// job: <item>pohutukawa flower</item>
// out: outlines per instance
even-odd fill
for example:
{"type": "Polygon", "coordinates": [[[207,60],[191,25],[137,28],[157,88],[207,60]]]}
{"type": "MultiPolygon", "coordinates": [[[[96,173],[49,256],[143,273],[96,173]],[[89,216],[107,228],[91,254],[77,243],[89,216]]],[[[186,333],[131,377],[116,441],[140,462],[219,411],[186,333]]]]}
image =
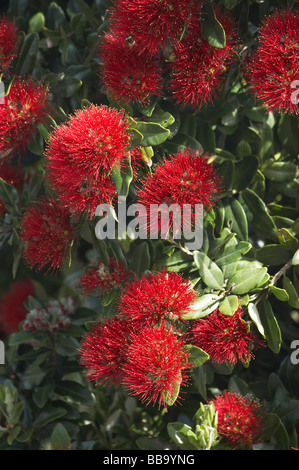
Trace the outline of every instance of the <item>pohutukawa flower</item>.
{"type": "Polygon", "coordinates": [[[1,74],[8,70],[13,60],[17,55],[19,49],[18,44],[18,29],[15,25],[15,19],[8,19],[3,15],[0,22],[0,74],[1,74]]]}
{"type": "Polygon", "coordinates": [[[28,299],[29,296],[35,296],[35,288],[33,283],[31,279],[27,279],[25,280],[19,280],[12,283],[8,291],[4,293],[0,301],[0,324],[3,330],[6,334],[10,334],[18,331],[20,322],[24,320],[28,312],[27,311],[23,303],[28,299]]]}
{"type": "Polygon", "coordinates": [[[232,315],[226,315],[221,313],[218,309],[206,317],[194,321],[190,330],[190,342],[199,347],[209,354],[211,361],[219,364],[224,363],[234,365],[238,362],[242,362],[246,363],[254,358],[253,350],[264,344],[263,341],[258,338],[254,332],[250,331],[250,327],[242,317],[242,309],[240,308],[232,315]]]}
{"type": "Polygon", "coordinates": [[[111,178],[112,167],[121,167],[127,156],[130,139],[129,123],[124,113],[103,105],[99,106],[92,105],[78,111],[70,117],[69,121],[58,126],[50,136],[45,154],[47,160],[46,167],[48,180],[51,188],[55,190],[61,203],[71,211],[79,215],[88,214],[93,217],[97,206],[102,203],[111,203],[117,196],[115,185],[111,178]]]}
{"type": "Polygon", "coordinates": [[[172,47],[176,45],[185,31],[190,25],[194,25],[199,21],[201,9],[201,2],[192,0],[118,0],[114,2],[114,9],[111,15],[111,21],[113,28],[124,33],[134,44],[138,53],[145,53],[149,58],[153,58],[159,51],[166,52],[168,47],[172,47]]]}
{"type": "Polygon", "coordinates": [[[218,395],[213,399],[211,400],[214,404],[216,412],[218,412],[218,431],[229,444],[236,448],[251,448],[253,444],[259,442],[264,428],[263,422],[264,414],[262,411],[262,404],[256,399],[250,396],[242,396],[231,391],[225,391],[222,395],[218,395]]]}
{"type": "MultiPolygon", "coordinates": [[[[8,162],[4,161],[6,162],[0,163],[0,178],[2,179],[7,183],[13,186],[14,186],[15,189],[20,190],[21,187],[23,183],[23,174],[19,166],[14,166],[10,161],[8,162]]],[[[0,215],[4,213],[6,210],[5,205],[4,205],[2,200],[0,198],[0,215]]]]}
{"type": "Polygon", "coordinates": [[[260,102],[265,105],[268,111],[283,113],[298,114],[298,102],[299,74],[299,11],[292,12],[291,10],[277,10],[275,13],[265,19],[259,31],[259,44],[252,56],[245,76],[248,82],[249,88],[260,102]]]}
{"type": "Polygon", "coordinates": [[[130,341],[130,330],[126,322],[115,317],[95,324],[82,340],[79,352],[80,356],[79,362],[86,368],[88,375],[90,381],[96,384],[112,385],[119,386],[123,379],[122,367],[126,359],[126,353],[128,345],[130,341]]]}
{"type": "Polygon", "coordinates": [[[137,192],[137,202],[145,206],[147,214],[146,219],[148,220],[143,221],[143,214],[140,215],[140,220],[142,225],[146,225],[149,232],[154,235],[158,233],[175,232],[175,218],[173,214],[169,212],[169,207],[176,204],[180,211],[179,216],[181,221],[179,229],[189,228],[194,226],[194,216],[195,206],[202,206],[202,210],[208,211],[213,207],[215,200],[221,189],[220,178],[217,174],[213,163],[208,163],[208,159],[209,155],[187,148],[156,165],[153,173],[144,180],[141,188],[137,192]],[[154,208],[161,205],[161,215],[159,219],[152,216],[154,208]],[[190,212],[189,216],[184,215],[183,209],[188,205],[190,206],[190,212]]]}
{"type": "Polygon", "coordinates": [[[182,41],[177,44],[172,53],[172,57],[168,61],[170,73],[170,79],[168,88],[172,92],[173,98],[177,103],[195,108],[199,108],[216,99],[220,99],[223,86],[229,69],[235,61],[235,55],[238,45],[236,24],[228,12],[222,14],[216,9],[217,17],[223,27],[226,34],[226,45],[222,48],[215,48],[208,43],[207,39],[202,36],[201,27],[200,23],[196,26],[188,30],[182,41]]]}
{"type": "Polygon", "coordinates": [[[118,289],[123,288],[126,283],[130,279],[132,272],[126,269],[121,262],[117,263],[114,258],[110,257],[108,266],[101,262],[95,262],[90,266],[85,269],[79,280],[80,289],[84,295],[97,295],[101,296],[113,289],[118,288],[118,289]]]}
{"type": "Polygon", "coordinates": [[[144,54],[138,54],[134,45],[130,41],[124,32],[111,29],[105,35],[101,42],[99,50],[101,64],[100,77],[108,94],[123,105],[127,105],[131,101],[140,103],[145,105],[149,103],[152,96],[160,96],[162,93],[162,68],[159,59],[151,60],[144,54]]]}
{"type": "Polygon", "coordinates": [[[130,394],[137,396],[144,404],[149,404],[167,407],[169,404],[173,404],[179,397],[180,388],[188,384],[190,366],[188,353],[186,349],[184,337],[177,333],[171,328],[167,329],[163,323],[158,327],[147,327],[138,332],[132,333],[130,342],[126,351],[127,359],[123,366],[123,383],[130,394]]]}
{"type": "Polygon", "coordinates": [[[165,272],[163,271],[150,273],[138,278],[128,285],[124,290],[119,301],[119,315],[128,321],[132,321],[139,326],[154,325],[158,325],[166,321],[173,322],[183,320],[183,315],[191,311],[196,301],[197,294],[189,280],[185,280],[180,274],[173,272],[165,272]]]}
{"type": "Polygon", "coordinates": [[[73,243],[78,237],[77,231],[68,211],[63,208],[54,200],[50,197],[46,196],[28,208],[21,219],[20,226],[20,239],[24,242],[23,257],[31,267],[37,271],[44,269],[55,273],[63,267],[64,263],[69,261],[70,257],[70,251],[73,243]]]}
{"type": "Polygon", "coordinates": [[[31,78],[25,79],[17,79],[13,82],[3,103],[0,103],[0,151],[8,158],[18,152],[23,152],[32,139],[36,132],[38,125],[46,121],[49,111],[49,91],[47,86],[44,86],[40,83],[34,83],[31,78]]]}

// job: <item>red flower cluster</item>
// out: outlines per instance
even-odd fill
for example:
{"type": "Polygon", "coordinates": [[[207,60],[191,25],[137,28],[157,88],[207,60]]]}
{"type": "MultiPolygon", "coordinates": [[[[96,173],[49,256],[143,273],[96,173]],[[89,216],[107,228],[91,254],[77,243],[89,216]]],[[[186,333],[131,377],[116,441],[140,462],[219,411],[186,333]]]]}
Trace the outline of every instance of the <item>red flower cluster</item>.
{"type": "Polygon", "coordinates": [[[236,448],[251,448],[253,444],[257,443],[264,429],[263,422],[263,414],[261,410],[262,405],[258,400],[248,396],[242,396],[231,391],[225,392],[221,395],[217,395],[212,401],[218,414],[218,431],[229,444],[236,448]]]}
{"type": "Polygon", "coordinates": [[[19,280],[12,283],[9,290],[5,293],[4,293],[0,302],[0,325],[5,334],[10,334],[18,331],[19,325],[22,320],[26,317],[27,311],[23,303],[28,299],[29,296],[35,296],[35,288],[33,283],[31,279],[26,280],[19,280]]]}
{"type": "Polygon", "coordinates": [[[8,70],[13,60],[17,55],[19,49],[18,44],[18,29],[16,28],[14,19],[9,20],[3,15],[0,22],[0,74],[2,74],[8,70]]]}
{"type": "Polygon", "coordinates": [[[3,103],[0,103],[0,151],[8,158],[12,157],[15,153],[23,151],[30,142],[37,130],[37,126],[46,120],[49,110],[48,106],[49,102],[49,92],[47,87],[34,83],[30,77],[28,80],[17,79],[13,82],[3,103]]]}
{"type": "Polygon", "coordinates": [[[119,302],[119,315],[128,321],[139,326],[158,325],[164,322],[170,322],[182,320],[184,314],[189,313],[196,301],[197,295],[190,281],[184,279],[180,274],[173,272],[154,272],[143,276],[137,279],[127,286],[122,295],[119,302]]]}
{"type": "Polygon", "coordinates": [[[85,295],[97,295],[101,297],[104,294],[115,288],[122,288],[125,284],[130,279],[132,272],[126,269],[122,263],[118,263],[110,256],[108,266],[101,262],[95,262],[84,271],[79,280],[80,290],[85,295]]]}
{"type": "Polygon", "coordinates": [[[194,321],[190,329],[190,342],[203,350],[209,354],[211,360],[218,364],[225,363],[230,365],[234,365],[238,362],[246,363],[254,358],[253,350],[264,343],[259,339],[254,332],[250,331],[250,327],[242,317],[243,313],[241,307],[232,315],[226,315],[221,313],[218,309],[206,317],[194,321]]]}
{"type": "Polygon", "coordinates": [[[281,113],[286,112],[293,114],[298,114],[298,96],[299,80],[299,11],[292,12],[291,10],[277,10],[275,13],[265,19],[259,31],[259,44],[255,52],[251,58],[245,75],[247,79],[250,90],[254,93],[258,100],[265,104],[268,110],[281,113]]]}
{"type": "Polygon", "coordinates": [[[235,60],[235,54],[238,45],[236,25],[234,21],[227,12],[223,14],[216,9],[217,17],[221,24],[226,34],[226,45],[222,48],[216,48],[210,45],[207,40],[202,35],[202,28],[200,23],[193,28],[189,28],[187,33],[174,49],[172,54],[172,58],[168,61],[170,72],[170,81],[169,88],[173,95],[174,100],[181,104],[190,106],[194,108],[203,106],[208,102],[213,102],[214,99],[219,99],[221,95],[221,88],[224,84],[227,76],[227,71],[231,66],[235,60]]]}
{"type": "Polygon", "coordinates": [[[90,379],[99,383],[119,385],[123,384],[130,393],[137,396],[145,403],[157,403],[166,407],[178,398],[181,386],[187,385],[190,369],[189,355],[186,346],[186,337],[180,330],[179,326],[182,314],[188,311],[195,302],[196,292],[192,289],[191,284],[176,273],[157,272],[147,274],[127,285],[123,290],[119,304],[119,312],[115,317],[99,323],[88,333],[82,342],[80,362],[88,369],[90,379]]]}
{"type": "Polygon", "coordinates": [[[177,103],[194,107],[200,107],[220,95],[220,87],[224,82],[228,69],[232,64],[237,45],[236,25],[228,12],[223,14],[216,8],[216,14],[226,33],[226,45],[222,48],[212,47],[202,35],[200,21],[204,20],[201,1],[187,0],[117,0],[110,14],[110,30],[105,34],[100,46],[99,52],[101,63],[101,78],[109,94],[124,105],[132,101],[148,105],[151,96],[160,96],[164,89],[171,93],[177,103]]]}
{"type": "Polygon", "coordinates": [[[208,162],[208,154],[203,154],[199,151],[194,151],[191,149],[187,148],[156,165],[154,172],[144,180],[142,187],[137,193],[137,202],[144,205],[147,211],[147,218],[144,222],[148,230],[155,234],[159,232],[164,233],[174,227],[173,218],[171,213],[168,222],[169,207],[172,205],[178,205],[182,216],[185,205],[190,205],[190,217],[185,217],[181,217],[181,229],[188,228],[188,223],[185,222],[190,220],[190,229],[194,224],[194,210],[196,205],[202,205],[204,210],[208,211],[212,208],[215,199],[220,190],[220,179],[213,164],[208,162]],[[151,220],[150,214],[152,205],[161,205],[161,217],[155,226],[155,219],[151,220]],[[164,205],[167,213],[163,214],[163,209],[164,205]],[[164,219],[163,215],[168,216],[164,219]]]}
{"type": "Polygon", "coordinates": [[[56,201],[49,196],[45,196],[27,209],[20,222],[20,238],[24,244],[23,256],[30,266],[38,271],[47,268],[47,271],[51,270],[55,273],[63,267],[64,262],[69,260],[70,256],[70,252],[73,242],[78,238],[74,224],[71,220],[70,215],[65,209],[58,205],[56,201]]]}
{"type": "Polygon", "coordinates": [[[49,137],[48,146],[45,153],[46,159],[47,177],[51,188],[57,192],[60,203],[73,213],[78,215],[87,214],[93,218],[97,206],[102,203],[111,203],[117,196],[115,185],[111,178],[111,171],[114,166],[121,166],[128,154],[128,147],[130,140],[130,134],[128,128],[128,121],[124,113],[103,105],[99,106],[92,105],[78,111],[70,117],[69,121],[58,126],[49,137]]]}

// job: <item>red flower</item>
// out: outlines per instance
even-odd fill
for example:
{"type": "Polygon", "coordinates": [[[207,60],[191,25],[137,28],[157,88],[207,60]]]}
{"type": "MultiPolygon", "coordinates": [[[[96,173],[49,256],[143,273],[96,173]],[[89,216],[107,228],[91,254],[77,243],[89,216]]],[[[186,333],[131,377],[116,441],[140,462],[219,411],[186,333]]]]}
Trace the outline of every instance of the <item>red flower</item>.
{"type": "Polygon", "coordinates": [[[216,48],[210,45],[207,40],[202,35],[200,22],[196,27],[190,28],[184,38],[176,46],[169,61],[170,77],[169,90],[172,92],[174,100],[178,103],[195,108],[200,107],[208,103],[220,98],[221,90],[227,76],[228,69],[233,63],[237,46],[237,42],[236,25],[228,12],[222,14],[216,9],[217,17],[223,27],[226,34],[226,45],[222,48],[216,48]]]}
{"type": "Polygon", "coordinates": [[[120,102],[123,106],[128,104],[131,100],[144,104],[148,104],[152,95],[160,96],[162,93],[162,70],[160,60],[149,60],[145,54],[138,54],[137,50],[123,31],[116,31],[112,29],[104,35],[99,50],[101,65],[100,77],[108,93],[111,97],[120,102]]]}
{"type": "Polygon", "coordinates": [[[225,392],[221,395],[217,395],[215,398],[211,400],[214,404],[216,412],[218,412],[218,431],[233,447],[244,448],[250,448],[255,443],[259,442],[259,439],[263,431],[263,414],[261,411],[261,403],[257,400],[249,396],[242,396],[231,391],[225,392]]]}
{"type": "Polygon", "coordinates": [[[157,327],[148,327],[132,334],[131,339],[126,351],[127,359],[123,366],[123,382],[128,392],[139,397],[141,401],[147,404],[151,403],[154,405],[158,402],[159,407],[174,403],[179,395],[180,387],[187,385],[190,367],[188,354],[185,345],[184,338],[172,329],[167,329],[164,324],[157,327]]]}
{"type": "MultiPolygon", "coordinates": [[[[10,162],[7,162],[0,164],[0,178],[4,180],[7,183],[13,186],[18,190],[21,186],[23,182],[23,175],[19,167],[15,166],[13,166],[10,162]]],[[[0,215],[7,211],[6,210],[5,206],[1,200],[0,198],[0,215]]]]}
{"type": "Polygon", "coordinates": [[[71,221],[69,213],[59,205],[51,197],[46,196],[27,209],[20,222],[20,238],[24,243],[23,256],[30,266],[38,271],[46,267],[48,272],[50,270],[55,273],[62,268],[64,262],[69,260],[72,243],[77,238],[77,234],[74,225],[71,221]]]}
{"type": "Polygon", "coordinates": [[[18,79],[13,82],[6,97],[5,96],[4,103],[0,103],[0,151],[9,156],[17,152],[23,151],[30,142],[37,130],[37,126],[45,120],[48,114],[49,91],[47,87],[40,84],[35,84],[30,77],[27,81],[18,79]]]}
{"type": "Polygon", "coordinates": [[[246,76],[250,90],[254,93],[258,100],[265,104],[268,110],[281,113],[286,112],[293,114],[298,114],[298,94],[295,90],[299,88],[299,52],[298,48],[299,40],[299,11],[293,12],[290,10],[279,10],[265,19],[260,29],[259,34],[260,38],[258,48],[252,56],[247,71],[246,76]]]}
{"type": "Polygon", "coordinates": [[[226,315],[221,313],[218,309],[206,317],[201,319],[195,320],[190,331],[191,342],[202,349],[209,354],[211,360],[219,364],[224,363],[233,365],[239,362],[247,362],[254,358],[252,350],[263,344],[257,337],[254,332],[251,332],[249,326],[242,318],[242,309],[240,308],[232,315],[226,315]]]}
{"type": "MultiPolygon", "coordinates": [[[[142,187],[137,193],[137,201],[145,206],[147,210],[147,221],[144,221],[151,233],[156,234],[161,228],[161,233],[170,228],[173,224],[172,214],[170,214],[169,221],[163,222],[163,215],[168,216],[168,210],[171,205],[178,205],[182,213],[184,205],[190,205],[193,212],[196,205],[203,205],[204,209],[210,210],[214,204],[214,200],[220,190],[220,180],[212,163],[208,163],[208,155],[188,148],[181,151],[160,163],[155,167],[155,171],[145,180],[142,187]],[[161,218],[158,222],[154,217],[150,218],[151,210],[151,206],[164,204],[161,207],[161,218]],[[167,213],[163,213],[164,205],[167,213]]],[[[187,225],[181,212],[181,227],[187,225]]],[[[194,212],[190,216],[192,227],[194,223],[194,212]]],[[[140,220],[144,217],[141,213],[140,220]]]]}
{"type": "Polygon", "coordinates": [[[35,295],[35,290],[34,285],[31,279],[26,280],[19,280],[12,283],[9,290],[3,294],[0,304],[0,323],[3,329],[6,334],[10,334],[17,331],[19,326],[20,322],[24,320],[28,312],[27,311],[24,305],[24,303],[30,295],[33,296],[35,295]]]}
{"type": "Polygon", "coordinates": [[[81,347],[79,351],[80,355],[80,363],[85,366],[88,372],[89,381],[99,384],[112,385],[119,386],[122,380],[122,366],[126,358],[126,352],[129,340],[129,329],[127,323],[116,317],[112,319],[107,319],[98,323],[86,334],[81,343],[81,347]]]}
{"type": "Polygon", "coordinates": [[[87,268],[80,278],[79,283],[83,294],[88,295],[97,293],[101,296],[114,288],[122,288],[131,276],[132,272],[127,270],[122,263],[117,263],[112,256],[109,260],[109,266],[107,266],[103,263],[93,263],[93,265],[87,268]]]}
{"type": "Polygon", "coordinates": [[[126,287],[121,296],[119,303],[119,314],[127,320],[135,322],[138,326],[153,325],[166,321],[178,321],[182,319],[182,316],[191,310],[196,300],[197,294],[193,288],[191,282],[184,280],[180,274],[173,272],[157,272],[144,275],[134,281],[126,287]]]}
{"type": "Polygon", "coordinates": [[[135,43],[137,52],[152,58],[161,50],[166,53],[168,47],[176,45],[187,28],[199,21],[201,6],[201,2],[186,0],[119,0],[114,2],[114,9],[111,15],[111,19],[114,29],[121,31],[135,43]]]}
{"type": "Polygon", "coordinates": [[[45,154],[47,159],[47,176],[51,187],[57,192],[59,201],[72,212],[78,214],[88,214],[93,217],[97,206],[102,203],[111,203],[117,196],[115,185],[111,179],[111,169],[116,166],[120,167],[127,156],[130,137],[128,126],[128,122],[124,113],[103,105],[99,106],[92,105],[78,111],[70,117],[69,121],[58,126],[50,136],[45,154]]]}
{"type": "Polygon", "coordinates": [[[1,74],[9,69],[12,61],[17,55],[18,49],[18,30],[15,25],[15,20],[13,19],[9,20],[3,15],[0,22],[0,72],[1,74]]]}

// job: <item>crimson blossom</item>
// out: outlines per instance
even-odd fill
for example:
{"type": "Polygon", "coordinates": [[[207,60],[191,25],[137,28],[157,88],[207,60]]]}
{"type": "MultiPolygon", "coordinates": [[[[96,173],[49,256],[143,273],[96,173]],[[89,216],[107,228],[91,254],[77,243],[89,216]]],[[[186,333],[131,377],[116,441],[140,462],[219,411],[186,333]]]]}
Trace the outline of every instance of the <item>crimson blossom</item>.
{"type": "Polygon", "coordinates": [[[101,262],[95,262],[90,266],[88,266],[80,277],[79,284],[81,292],[85,295],[97,294],[101,296],[106,293],[115,288],[123,288],[126,283],[130,279],[132,272],[126,269],[122,262],[115,262],[114,258],[110,257],[108,266],[101,262]]]}
{"type": "Polygon", "coordinates": [[[215,405],[215,410],[218,414],[218,432],[229,444],[235,448],[251,448],[253,444],[258,443],[262,434],[264,428],[263,423],[264,414],[261,409],[262,405],[259,401],[248,395],[246,397],[231,391],[224,391],[223,395],[218,395],[210,401],[215,405]]]}
{"type": "Polygon", "coordinates": [[[130,341],[130,329],[126,322],[116,317],[110,319],[106,319],[94,325],[81,341],[81,347],[79,351],[80,356],[79,360],[80,364],[86,368],[89,380],[94,383],[99,384],[119,386],[122,382],[123,374],[122,370],[123,364],[126,360],[126,353],[128,345],[130,341]]]}
{"type": "Polygon", "coordinates": [[[162,96],[162,64],[159,58],[151,60],[144,54],[138,54],[135,45],[124,31],[119,31],[112,28],[104,35],[99,47],[99,52],[101,64],[100,73],[100,77],[108,94],[124,106],[133,101],[145,105],[149,103],[152,96],[162,96]]]}
{"type": "Polygon", "coordinates": [[[15,19],[8,19],[3,15],[0,22],[0,73],[2,74],[8,70],[13,60],[17,55],[19,49],[18,42],[18,29],[15,25],[15,19]]]}
{"type": "MultiPolygon", "coordinates": [[[[181,228],[187,227],[194,226],[194,209],[196,205],[202,205],[203,210],[209,211],[213,206],[215,200],[221,189],[220,177],[216,174],[216,169],[213,163],[208,163],[209,155],[187,148],[171,156],[155,166],[154,172],[147,177],[142,183],[142,187],[137,191],[137,202],[143,205],[146,209],[147,220],[142,222],[153,235],[159,232],[164,233],[173,226],[174,231],[173,215],[169,214],[168,210],[171,205],[177,205],[181,213],[181,228]],[[161,216],[159,220],[150,217],[151,209],[155,205],[161,205],[161,216]],[[191,212],[188,222],[183,214],[184,206],[190,205],[191,212]],[[165,208],[166,214],[162,213],[165,205],[168,206],[165,208]]],[[[140,220],[144,218],[141,213],[140,220]]]]}
{"type": "Polygon", "coordinates": [[[39,271],[45,268],[49,271],[56,272],[62,269],[64,262],[68,262],[70,258],[70,252],[73,242],[79,237],[74,224],[71,220],[70,214],[49,196],[45,196],[35,203],[28,207],[21,220],[20,225],[20,238],[24,244],[22,255],[31,268],[39,271]]]}
{"type": "Polygon", "coordinates": [[[127,285],[123,291],[119,301],[119,315],[127,320],[140,327],[151,325],[158,325],[166,321],[173,322],[182,320],[184,315],[192,310],[197,298],[197,294],[189,280],[185,280],[180,273],[160,271],[146,274],[136,279],[127,285]]]}
{"type": "Polygon", "coordinates": [[[299,74],[299,11],[283,10],[279,9],[273,14],[265,19],[262,24],[259,31],[259,43],[257,48],[251,58],[245,75],[247,79],[249,88],[261,103],[266,105],[267,110],[281,113],[286,112],[292,114],[298,114],[298,102],[299,74]]]}
{"type": "Polygon", "coordinates": [[[27,311],[23,303],[28,299],[29,296],[35,296],[35,289],[33,281],[30,279],[22,279],[12,283],[8,291],[4,293],[0,301],[0,324],[3,330],[6,334],[10,334],[18,331],[19,326],[20,322],[24,320],[28,312],[27,311]]]}
{"type": "MultiPolygon", "coordinates": [[[[236,52],[238,48],[238,40],[236,23],[232,17],[228,12],[222,13],[216,8],[216,15],[224,30],[226,35],[226,45],[222,48],[217,48],[210,45],[202,33],[202,26],[200,22],[196,26],[189,28],[185,36],[175,47],[168,61],[170,73],[170,78],[168,88],[172,93],[174,99],[177,103],[195,108],[200,108],[208,103],[220,98],[222,89],[226,79],[228,70],[235,61],[236,52]]],[[[202,21],[206,21],[203,17],[202,21]]]]}
{"type": "Polygon", "coordinates": [[[73,213],[79,215],[88,215],[92,218],[98,205],[102,203],[111,204],[117,197],[116,187],[111,177],[112,167],[121,167],[129,152],[128,148],[130,140],[129,124],[126,115],[122,112],[104,105],[98,106],[92,105],[74,113],[66,123],[59,125],[50,136],[45,153],[47,178],[51,187],[55,190],[62,205],[67,208],[73,213]]]}
{"type": "Polygon", "coordinates": [[[25,79],[16,79],[11,85],[8,92],[0,106],[0,150],[6,158],[12,157],[16,153],[22,153],[30,142],[37,131],[37,126],[46,121],[49,111],[49,91],[47,86],[44,86],[40,83],[34,83],[32,78],[25,79]]]}
{"type": "Polygon", "coordinates": [[[163,322],[160,326],[146,327],[132,333],[130,339],[126,353],[127,359],[122,368],[123,378],[123,383],[128,392],[136,396],[147,405],[151,403],[154,405],[157,403],[159,407],[164,406],[167,410],[167,405],[173,404],[179,397],[180,388],[188,384],[190,373],[190,364],[184,336],[180,334],[171,328],[167,328],[163,322]]]}
{"type": "Polygon", "coordinates": [[[254,358],[253,350],[263,344],[263,341],[258,338],[254,332],[250,331],[250,327],[242,317],[242,309],[240,308],[232,315],[227,315],[223,314],[217,309],[206,317],[194,321],[190,329],[190,342],[196,346],[199,347],[209,354],[211,360],[218,364],[225,363],[230,365],[234,365],[238,362],[242,362],[246,363],[254,358]]]}
{"type": "Polygon", "coordinates": [[[161,52],[166,53],[168,48],[176,45],[180,40],[187,28],[196,24],[199,20],[202,6],[201,1],[189,0],[115,0],[113,9],[111,15],[111,21],[114,30],[121,31],[134,42],[135,47],[138,54],[143,54],[151,59],[161,52]]]}

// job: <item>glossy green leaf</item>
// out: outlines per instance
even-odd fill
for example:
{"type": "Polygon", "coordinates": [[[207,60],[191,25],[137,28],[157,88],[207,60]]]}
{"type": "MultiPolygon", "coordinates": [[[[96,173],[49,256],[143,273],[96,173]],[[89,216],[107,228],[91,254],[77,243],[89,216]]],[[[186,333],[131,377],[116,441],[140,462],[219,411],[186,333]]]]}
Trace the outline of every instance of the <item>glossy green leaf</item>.
{"type": "Polygon", "coordinates": [[[37,12],[29,21],[29,27],[28,31],[31,32],[37,32],[37,33],[41,31],[45,24],[45,17],[43,13],[41,12],[37,12]]]}
{"type": "Polygon", "coordinates": [[[285,289],[278,288],[277,286],[271,285],[269,287],[270,290],[278,300],[284,301],[288,301],[289,297],[289,295],[285,289]]]}
{"type": "Polygon", "coordinates": [[[204,38],[206,38],[210,45],[216,48],[224,48],[226,44],[226,35],[223,27],[217,18],[214,10],[212,4],[208,3],[205,3],[204,6],[205,19],[202,23],[202,34],[204,38]]]}
{"type": "Polygon", "coordinates": [[[290,258],[290,251],[284,247],[278,244],[268,244],[263,247],[256,250],[255,253],[255,258],[259,261],[265,265],[270,266],[284,265],[290,258]]]}
{"type": "Polygon", "coordinates": [[[142,134],[143,138],[139,144],[145,147],[150,146],[155,146],[159,145],[165,141],[169,137],[170,133],[169,129],[168,129],[157,123],[139,121],[141,122],[136,122],[135,128],[138,132],[142,134]]]}
{"type": "Polygon", "coordinates": [[[287,181],[291,181],[295,178],[297,170],[297,166],[295,164],[291,163],[276,161],[278,162],[272,162],[267,165],[263,170],[264,175],[268,178],[273,181],[282,182],[287,181]]]}
{"type": "Polygon", "coordinates": [[[133,171],[131,165],[131,159],[129,154],[121,167],[113,167],[111,173],[111,178],[115,185],[118,196],[122,196],[127,197],[129,190],[130,184],[133,179],[133,171]]]}
{"type": "Polygon", "coordinates": [[[38,52],[39,36],[37,32],[31,32],[26,35],[22,45],[22,47],[17,60],[14,71],[15,74],[20,76],[31,75],[36,62],[36,57],[38,52]]]}
{"type": "Polygon", "coordinates": [[[240,162],[235,163],[234,179],[233,181],[234,187],[237,191],[241,191],[249,187],[255,176],[259,166],[258,158],[253,155],[245,155],[240,162]]]}
{"type": "Polygon", "coordinates": [[[194,150],[202,151],[202,147],[200,143],[194,138],[188,135],[179,132],[172,138],[163,143],[162,147],[166,152],[170,154],[174,154],[178,152],[179,150],[183,150],[187,147],[189,147],[193,149],[194,150]]]}
{"type": "Polygon", "coordinates": [[[225,212],[225,221],[229,226],[231,231],[236,233],[240,240],[247,241],[248,237],[248,228],[246,214],[242,206],[237,199],[233,198],[224,198],[222,202],[225,212]]]}
{"type": "Polygon", "coordinates": [[[287,292],[289,297],[288,302],[290,306],[296,309],[299,309],[299,297],[294,285],[288,276],[284,275],[283,278],[283,287],[286,291],[287,292]]]}
{"type": "Polygon", "coordinates": [[[3,203],[8,212],[13,213],[13,214],[18,213],[18,204],[19,198],[17,190],[11,185],[5,181],[1,178],[0,179],[0,199],[3,203]]]}
{"type": "Polygon", "coordinates": [[[215,289],[219,289],[223,287],[224,279],[223,273],[216,263],[211,260],[206,254],[196,251],[194,253],[194,260],[197,267],[200,275],[207,286],[215,289]]]}
{"type": "Polygon", "coordinates": [[[54,450],[68,450],[71,444],[71,439],[66,429],[62,423],[57,423],[54,428],[52,432],[50,437],[50,441],[51,449],[54,450]]]}
{"type": "Polygon", "coordinates": [[[264,334],[267,341],[267,344],[271,350],[275,353],[279,353],[281,346],[282,339],[279,325],[274,315],[270,301],[266,298],[259,302],[257,306],[259,313],[261,322],[263,326],[264,330],[264,334]]]}
{"type": "Polygon", "coordinates": [[[239,306],[239,300],[237,295],[227,295],[219,304],[218,310],[219,309],[221,313],[228,315],[232,315],[235,313],[239,306]]]}
{"type": "Polygon", "coordinates": [[[247,207],[248,214],[248,220],[252,225],[256,227],[258,231],[266,232],[269,237],[270,234],[271,238],[276,238],[277,228],[272,218],[269,213],[265,203],[255,192],[248,188],[241,192],[242,199],[247,207]]]}
{"type": "Polygon", "coordinates": [[[198,367],[204,364],[209,358],[209,356],[205,351],[198,347],[193,345],[187,345],[187,350],[189,355],[189,359],[192,363],[192,367],[198,367]]]}
{"type": "Polygon", "coordinates": [[[252,245],[248,242],[244,241],[240,241],[237,245],[233,245],[227,246],[223,252],[216,260],[217,265],[221,267],[237,261],[245,254],[251,249],[252,245]]]}
{"type": "Polygon", "coordinates": [[[182,319],[187,320],[193,320],[204,317],[211,313],[212,312],[217,308],[219,304],[219,300],[217,296],[213,294],[203,294],[203,295],[199,297],[199,298],[193,306],[188,313],[182,315],[182,319]]]}
{"type": "Polygon", "coordinates": [[[248,268],[250,269],[245,269],[237,272],[233,275],[228,284],[228,287],[232,287],[232,294],[242,295],[247,293],[251,291],[259,285],[267,272],[267,268],[248,268]]]}

